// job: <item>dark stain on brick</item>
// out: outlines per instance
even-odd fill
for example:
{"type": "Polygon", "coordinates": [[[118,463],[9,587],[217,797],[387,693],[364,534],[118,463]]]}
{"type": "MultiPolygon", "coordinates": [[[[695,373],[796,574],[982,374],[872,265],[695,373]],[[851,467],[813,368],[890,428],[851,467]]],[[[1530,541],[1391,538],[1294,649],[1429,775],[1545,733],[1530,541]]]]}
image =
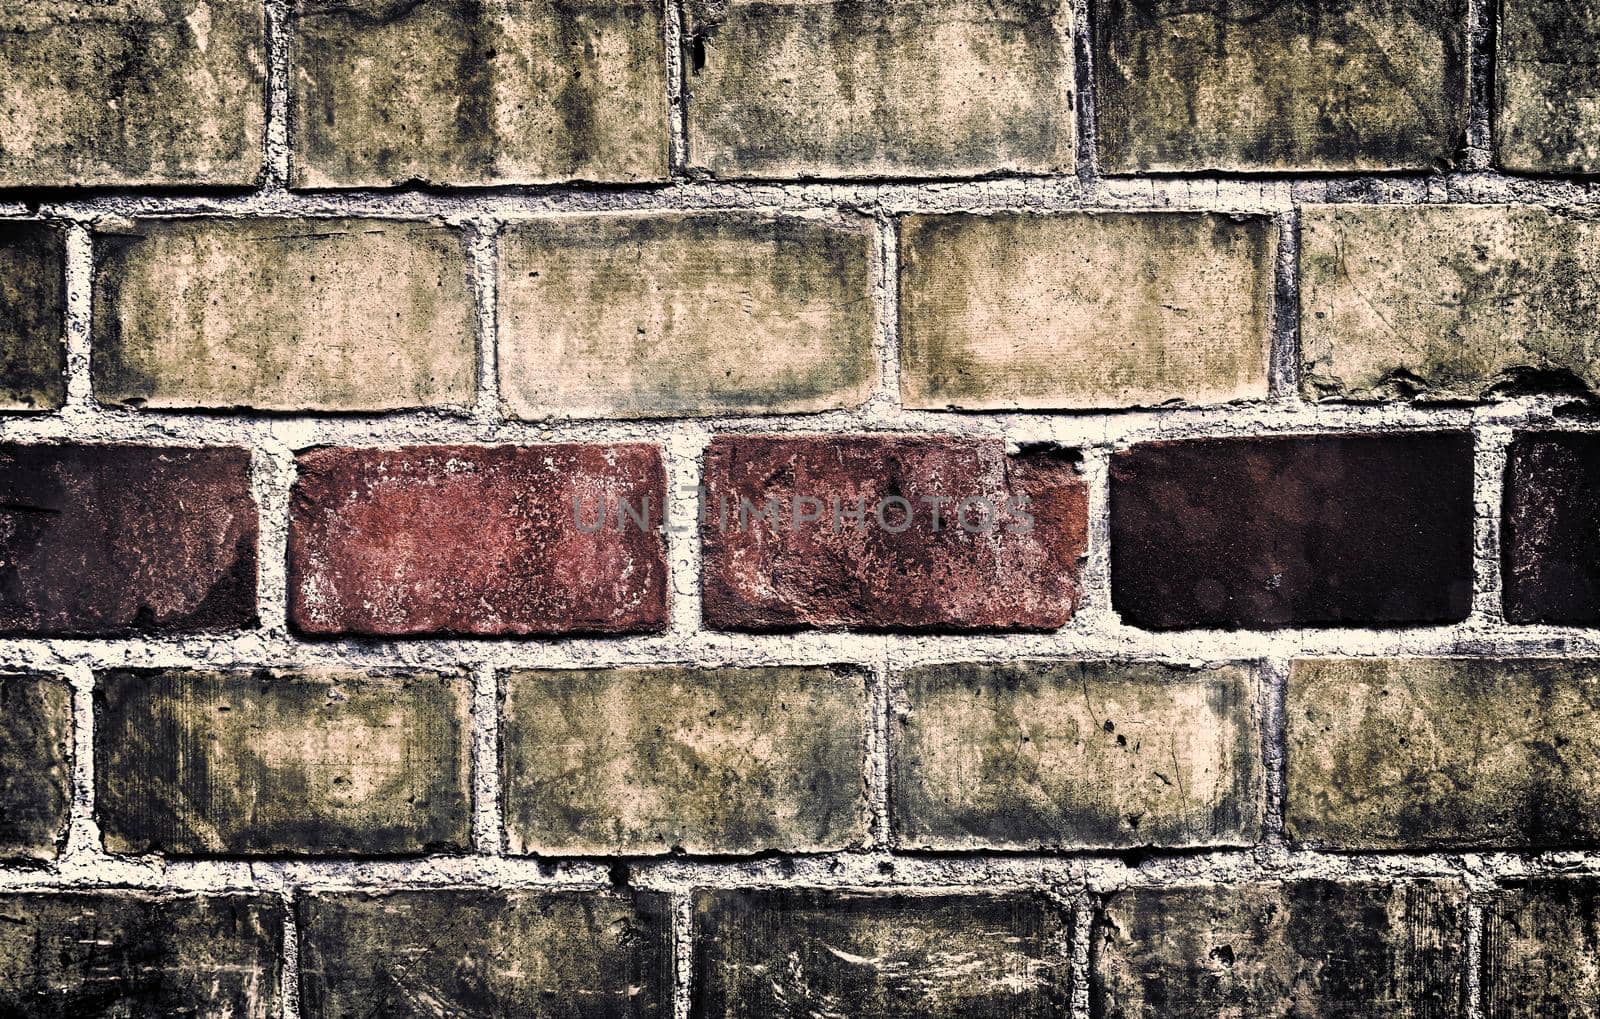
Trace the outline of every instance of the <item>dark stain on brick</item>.
{"type": "Polygon", "coordinates": [[[1125,890],[1106,895],[1095,916],[1090,943],[1091,1019],[1213,1019],[1219,1015],[1305,1019],[1366,1019],[1384,1016],[1435,1019],[1463,1016],[1466,1003],[1464,929],[1467,907],[1464,889],[1454,882],[1415,880],[1392,884],[1311,879],[1282,883],[1125,890]]]}
{"type": "Polygon", "coordinates": [[[23,221],[0,221],[0,409],[58,409],[65,401],[65,231],[57,224],[23,221]]]}
{"type": "Polygon", "coordinates": [[[1113,604],[1126,622],[1149,629],[1423,625],[1462,621],[1470,612],[1473,571],[1473,444],[1470,434],[1442,433],[1217,439],[1142,444],[1114,455],[1111,470],[1111,579],[1113,604]]]}
{"type": "Polygon", "coordinates": [[[0,860],[53,861],[66,835],[71,797],[72,739],[72,699],[70,686],[60,677],[29,674],[0,674],[0,860]]]}
{"type": "Polygon", "coordinates": [[[1510,881],[1491,901],[1485,915],[1483,935],[1482,1013],[1489,1019],[1589,1019],[1600,1014],[1600,883],[1592,877],[1572,876],[1510,881]]]}
{"type": "Polygon", "coordinates": [[[1070,915],[1038,893],[952,894],[907,894],[777,889],[696,892],[691,1016],[695,1019],[800,1019],[844,1015],[857,1019],[1051,1019],[1069,1014],[1070,915]]]}
{"type": "Polygon", "coordinates": [[[1509,170],[1539,173],[1593,173],[1600,168],[1600,123],[1591,98],[1600,93],[1600,65],[1594,57],[1600,45],[1600,5],[1590,0],[1499,0],[1498,7],[1494,137],[1497,164],[1509,170]]]}
{"type": "Polygon", "coordinates": [[[668,1019],[672,1014],[671,910],[667,896],[646,892],[618,895],[592,891],[540,893],[473,890],[444,890],[393,893],[329,892],[307,894],[298,904],[302,1006],[307,1015],[331,1018],[437,1019],[442,1016],[481,1017],[527,1016],[542,1019],[668,1019]]]}
{"type": "Polygon", "coordinates": [[[1509,622],[1590,625],[1600,621],[1600,514],[1600,436],[1574,433],[1521,433],[1508,446],[1502,510],[1502,553],[1504,609],[1509,622]]]}
{"type": "Polygon", "coordinates": [[[333,671],[297,673],[263,669],[234,673],[151,669],[101,673],[96,685],[96,814],[107,850],[117,853],[162,852],[175,855],[402,855],[466,850],[470,840],[469,681],[461,674],[333,671]]]}
{"type": "Polygon", "coordinates": [[[1078,569],[1086,545],[1087,491],[1074,465],[1054,455],[1007,456],[1003,442],[919,436],[818,436],[796,437],[716,437],[705,452],[702,522],[704,620],[713,628],[762,631],[841,626],[894,631],[961,630],[1052,630],[1070,621],[1079,600],[1078,569]],[[795,514],[817,508],[798,499],[818,500],[820,519],[794,526],[795,514]],[[777,520],[760,515],[774,498],[781,509],[777,520]],[[965,499],[985,499],[988,509],[974,502],[963,516],[956,508],[965,499]],[[865,522],[857,527],[849,517],[856,507],[865,507],[865,522]]]}
{"type": "Polygon", "coordinates": [[[0,633],[93,636],[223,630],[253,626],[256,620],[257,514],[251,487],[250,453],[238,448],[193,449],[113,445],[0,445],[0,633]]]}
{"type": "Polygon", "coordinates": [[[290,620],[299,631],[315,635],[484,635],[648,632],[663,628],[667,621],[667,570],[663,524],[666,481],[660,453],[654,446],[553,444],[529,446],[427,446],[392,449],[322,448],[300,453],[288,541],[290,620]],[[596,529],[602,505],[608,516],[596,529]]]}
{"type": "Polygon", "coordinates": [[[278,953],[283,931],[283,910],[277,898],[253,895],[163,895],[120,891],[0,894],[0,1015],[28,1019],[274,1019],[281,1013],[278,953]]]}

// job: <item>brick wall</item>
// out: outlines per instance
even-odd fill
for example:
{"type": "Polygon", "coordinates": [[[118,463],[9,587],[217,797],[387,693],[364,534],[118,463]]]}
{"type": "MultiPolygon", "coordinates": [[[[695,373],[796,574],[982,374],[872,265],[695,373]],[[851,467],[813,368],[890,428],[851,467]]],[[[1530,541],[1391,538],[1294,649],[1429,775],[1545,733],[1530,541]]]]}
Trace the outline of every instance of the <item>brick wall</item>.
{"type": "Polygon", "coordinates": [[[1597,191],[1600,3],[1542,0],[769,2],[680,0],[0,0],[0,1015],[55,1017],[963,1017],[1597,1017],[1600,1007],[1600,461],[1597,191]]]}

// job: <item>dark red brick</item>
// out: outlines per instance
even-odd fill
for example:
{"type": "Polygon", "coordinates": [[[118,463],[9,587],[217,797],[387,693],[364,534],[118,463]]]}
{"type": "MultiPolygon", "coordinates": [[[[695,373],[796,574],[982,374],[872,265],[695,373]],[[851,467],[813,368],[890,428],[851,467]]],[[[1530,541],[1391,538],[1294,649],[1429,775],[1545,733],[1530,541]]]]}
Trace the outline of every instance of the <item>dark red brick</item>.
{"type": "Polygon", "coordinates": [[[213,631],[255,625],[258,516],[251,492],[250,452],[236,448],[186,449],[115,445],[0,445],[0,632],[9,634],[102,636],[179,631],[213,631]]]}
{"type": "Polygon", "coordinates": [[[1472,588],[1473,449],[1471,436],[1460,432],[1375,435],[1222,439],[1142,444],[1114,456],[1111,471],[1111,576],[1113,604],[1127,623],[1152,629],[1439,624],[1462,620],[1469,614],[1472,588]]]}
{"type": "Polygon", "coordinates": [[[433,446],[386,449],[322,448],[301,453],[288,542],[290,617],[294,627],[307,634],[421,635],[425,634],[502,635],[641,632],[661,629],[667,621],[667,568],[662,524],[666,481],[659,451],[650,445],[540,445],[536,446],[433,446]],[[649,516],[641,523],[622,508],[649,516]],[[608,515],[596,530],[602,502],[608,515]]]}
{"type": "Polygon", "coordinates": [[[1511,622],[1591,625],[1600,621],[1600,498],[1600,435],[1548,433],[1529,433],[1516,436],[1508,449],[1503,501],[1503,595],[1505,614],[1511,622]]]}
{"type": "Polygon", "coordinates": [[[1078,572],[1086,541],[1087,495],[1073,455],[1054,450],[1007,456],[1003,441],[916,436],[738,437],[715,438],[705,453],[705,501],[702,507],[704,617],[707,625],[720,629],[777,630],[818,626],[843,626],[882,630],[1051,630],[1070,621],[1080,597],[1078,572]],[[967,497],[985,499],[994,510],[985,534],[976,511],[958,525],[954,506],[967,497]],[[905,499],[915,511],[908,524],[902,503],[887,504],[881,525],[874,511],[882,499],[905,499]],[[782,509],[777,524],[759,514],[774,498],[782,509]],[[796,523],[796,508],[821,513],[821,520],[796,523]],[[845,511],[866,507],[866,523],[856,527],[845,511]],[[936,525],[933,500],[949,499],[936,525]]]}

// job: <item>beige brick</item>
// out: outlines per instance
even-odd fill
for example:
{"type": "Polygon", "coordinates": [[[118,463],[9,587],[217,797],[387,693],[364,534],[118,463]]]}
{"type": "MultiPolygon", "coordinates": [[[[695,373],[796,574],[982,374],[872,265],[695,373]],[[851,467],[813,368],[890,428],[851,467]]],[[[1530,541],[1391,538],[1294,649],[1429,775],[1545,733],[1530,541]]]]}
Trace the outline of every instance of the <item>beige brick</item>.
{"type": "Polygon", "coordinates": [[[667,177],[667,94],[661,4],[652,0],[519,0],[493,3],[296,0],[292,182],[297,188],[380,186],[418,181],[452,185],[535,183],[580,180],[623,182],[659,180],[667,177]]]}
{"type": "Polygon", "coordinates": [[[1287,699],[1288,746],[1285,821],[1290,838],[1301,844],[1338,849],[1525,848],[1600,845],[1600,782],[1592,765],[1600,755],[1600,661],[1429,659],[1296,661],[1291,668],[1287,699]]]}
{"type": "Polygon", "coordinates": [[[898,176],[957,176],[999,171],[1070,172],[1074,166],[1073,88],[1074,84],[1071,4],[1065,0],[890,0],[872,5],[848,0],[687,0],[684,33],[690,165],[723,177],[898,176]]]}
{"type": "Polygon", "coordinates": [[[163,408],[229,408],[357,412],[471,403],[475,395],[476,353],[474,307],[460,231],[428,223],[343,219],[246,220],[172,219],[137,221],[125,229],[97,237],[93,375],[95,395],[101,402],[163,408]]]}
{"type": "Polygon", "coordinates": [[[262,166],[265,111],[265,5],[237,0],[9,0],[0,12],[0,187],[158,184],[247,185],[256,182],[262,166]]]}
{"type": "Polygon", "coordinates": [[[860,405],[875,381],[872,227],[863,217],[841,223],[722,213],[561,217],[512,225],[501,238],[500,359],[503,397],[513,417],[612,417],[799,412],[860,405]]]}
{"type": "Polygon", "coordinates": [[[910,216],[901,221],[902,397],[915,408],[1025,409],[1152,406],[1174,401],[1202,404],[1267,396],[1277,230],[1269,219],[1196,213],[1074,213],[1059,215],[1030,214],[910,216]]]}
{"type": "Polygon", "coordinates": [[[667,668],[524,672],[506,678],[501,763],[510,849],[517,853],[602,855],[664,853],[675,849],[692,853],[817,852],[857,846],[866,839],[867,811],[863,782],[867,679],[858,670],[821,668],[692,669],[667,668]]]}
{"type": "Polygon", "coordinates": [[[1340,206],[1308,207],[1302,216],[1301,303],[1305,395],[1365,400],[1410,396],[1433,400],[1486,398],[1502,385],[1544,385],[1553,371],[1592,389],[1600,386],[1600,342],[1593,326],[1600,303],[1600,224],[1583,214],[1565,215],[1534,207],[1470,206],[1340,206]]]}
{"type": "Polygon", "coordinates": [[[1259,835],[1263,790],[1255,711],[1256,683],[1251,669],[1235,665],[1200,671],[1150,664],[1020,662],[1007,665],[954,664],[923,667],[900,675],[893,727],[893,814],[896,839],[906,847],[944,850],[1227,846],[1253,844],[1259,835]]]}
{"type": "Polygon", "coordinates": [[[1507,170],[1556,173],[1593,173],[1600,170],[1600,64],[1594,56],[1600,49],[1600,3],[1595,0],[1501,0],[1494,96],[1497,102],[1494,137],[1497,163],[1507,170]]]}

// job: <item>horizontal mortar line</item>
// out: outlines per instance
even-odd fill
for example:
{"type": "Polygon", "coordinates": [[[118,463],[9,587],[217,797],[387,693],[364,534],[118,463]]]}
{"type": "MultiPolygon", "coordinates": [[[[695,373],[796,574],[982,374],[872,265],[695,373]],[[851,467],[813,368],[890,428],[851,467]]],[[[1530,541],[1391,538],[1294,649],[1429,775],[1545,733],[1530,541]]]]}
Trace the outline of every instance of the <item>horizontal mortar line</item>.
{"type": "Polygon", "coordinates": [[[1443,627],[1290,629],[1271,631],[1147,631],[1112,621],[1047,633],[879,633],[868,630],[754,634],[702,630],[686,637],[679,634],[603,637],[302,641],[279,634],[190,635],[98,639],[0,639],[0,661],[8,668],[233,668],[449,668],[475,666],[499,669],[602,668],[659,665],[871,665],[885,656],[894,668],[962,661],[1003,662],[1033,657],[1069,660],[1084,657],[1202,664],[1316,657],[1375,657],[1600,656],[1600,630],[1475,621],[1443,627]]]}
{"type": "Polygon", "coordinates": [[[1032,887],[1086,884],[1092,889],[1327,878],[1392,880],[1409,877],[1459,878],[1474,884],[1543,876],[1600,876],[1600,851],[1336,853],[1259,847],[1251,849],[1024,852],[977,851],[941,854],[885,851],[771,855],[751,858],[641,857],[538,858],[507,856],[434,856],[373,861],[350,857],[255,860],[208,860],[119,857],[101,853],[85,853],[55,869],[0,867],[0,892],[127,888],[135,890],[213,892],[296,889],[433,889],[454,887],[601,890],[615,887],[614,872],[619,863],[627,868],[629,886],[647,889],[790,887],[853,888],[1032,887]]]}
{"type": "Polygon", "coordinates": [[[1254,177],[1246,175],[1099,176],[1088,188],[1078,176],[1032,176],[913,180],[692,180],[641,186],[509,185],[457,190],[357,189],[330,191],[282,191],[263,189],[239,193],[193,189],[155,194],[129,188],[79,196],[44,195],[0,201],[0,216],[94,219],[147,215],[215,214],[229,216],[311,215],[316,216],[373,215],[384,217],[512,217],[557,212],[650,211],[750,209],[799,210],[881,207],[891,213],[955,211],[1108,208],[1148,202],[1155,206],[1196,203],[1240,211],[1281,211],[1291,205],[1327,202],[1371,205],[1482,201],[1487,204],[1587,204],[1596,198],[1593,183],[1584,179],[1518,176],[1474,169],[1441,174],[1319,174],[1254,177]]]}

